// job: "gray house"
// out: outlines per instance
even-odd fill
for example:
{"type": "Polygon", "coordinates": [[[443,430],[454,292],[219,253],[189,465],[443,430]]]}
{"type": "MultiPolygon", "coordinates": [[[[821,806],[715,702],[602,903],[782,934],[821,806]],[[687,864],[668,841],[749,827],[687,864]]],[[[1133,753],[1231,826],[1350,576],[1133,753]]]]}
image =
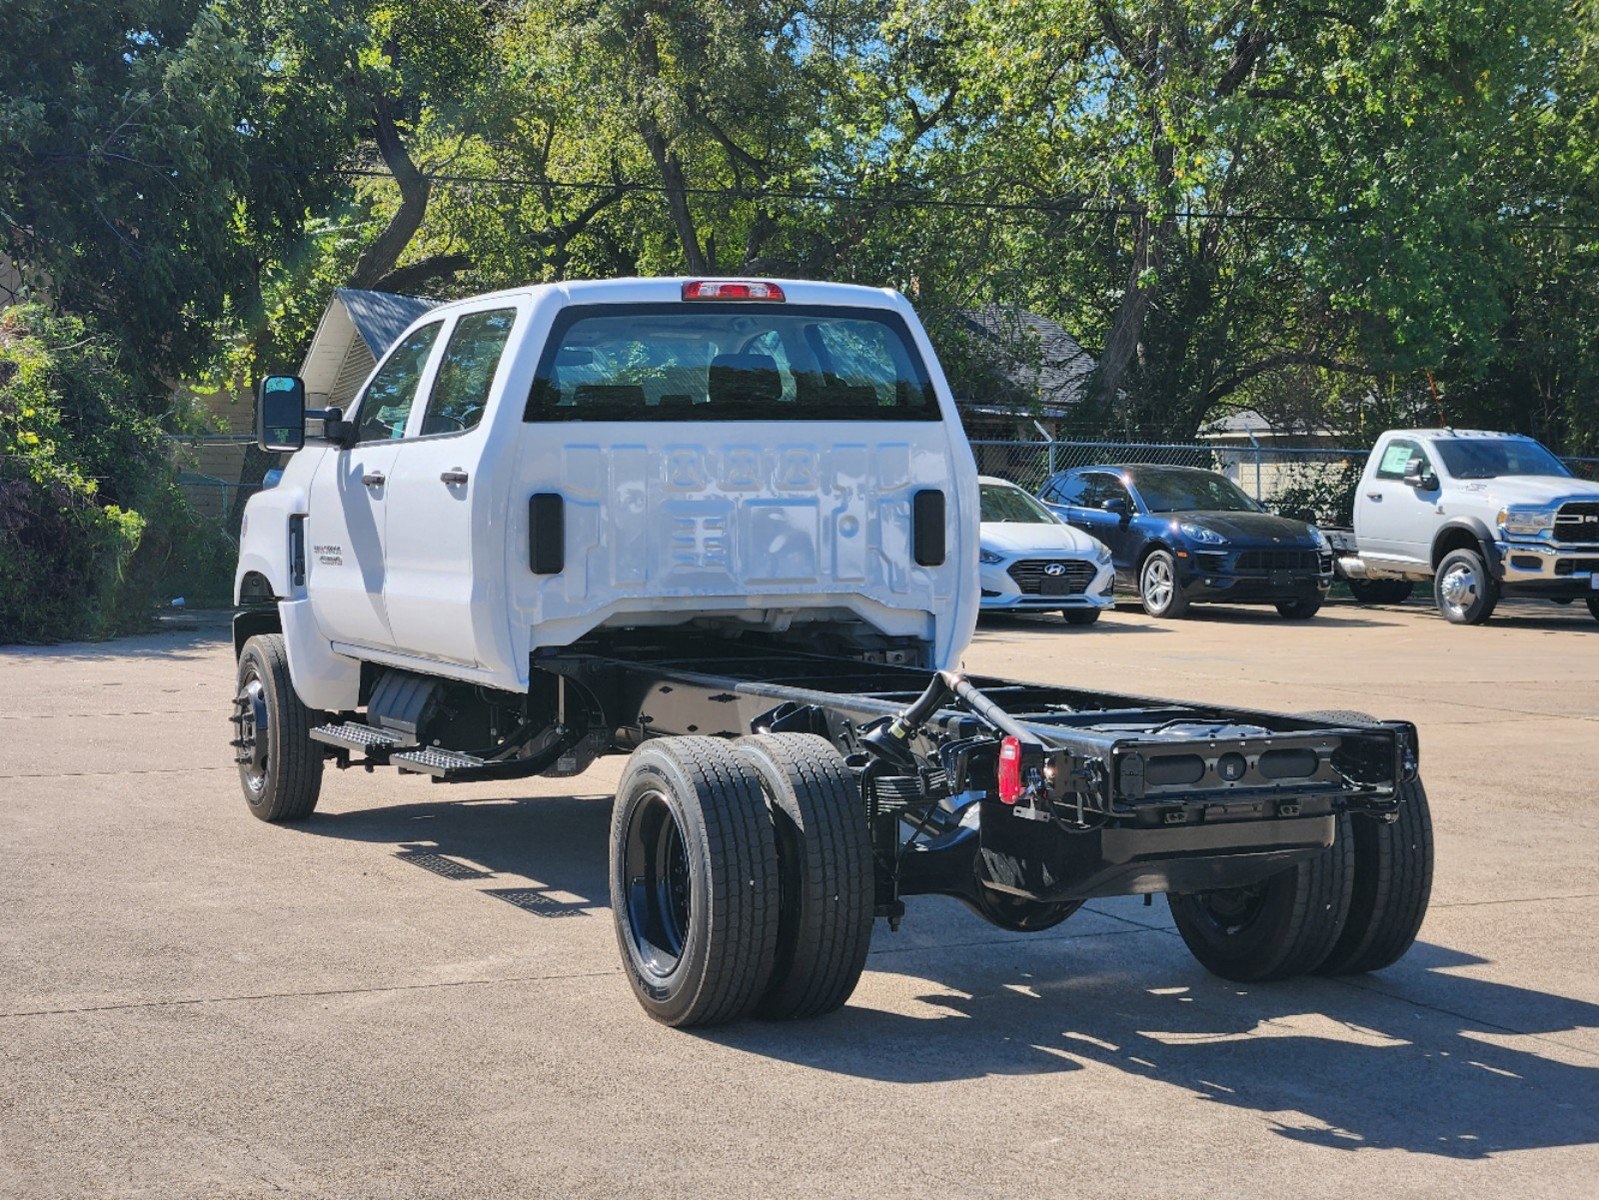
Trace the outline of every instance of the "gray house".
{"type": "Polygon", "coordinates": [[[380,358],[413,320],[441,303],[433,300],[382,292],[337,288],[321,320],[301,368],[310,407],[347,406],[380,358]]]}

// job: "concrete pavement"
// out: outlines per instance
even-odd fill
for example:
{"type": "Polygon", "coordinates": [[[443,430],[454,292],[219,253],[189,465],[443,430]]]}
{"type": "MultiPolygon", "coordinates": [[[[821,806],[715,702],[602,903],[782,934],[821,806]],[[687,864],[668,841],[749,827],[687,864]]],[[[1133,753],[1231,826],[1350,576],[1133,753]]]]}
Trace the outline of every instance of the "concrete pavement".
{"type": "Polygon", "coordinates": [[[269,827],[247,816],[226,747],[231,645],[214,619],[105,645],[0,649],[0,1195],[25,1196],[1089,1196],[1568,1196],[1592,1194],[1599,1171],[1599,804],[1599,625],[1580,608],[1505,606],[1489,627],[1458,630],[1417,603],[1393,610],[1334,605],[1311,623],[1282,622],[1271,611],[1213,610],[1175,624],[1120,610],[1086,631],[1041,617],[984,625],[966,663],[973,670],[1116,690],[1289,709],[1354,708],[1417,721],[1439,838],[1434,905],[1417,949],[1393,970],[1358,979],[1242,988],[1205,975],[1170,929],[1163,902],[1100,901],[1045,935],[1005,935],[942,899],[917,900],[898,935],[879,925],[867,974],[848,1009],[821,1021],[679,1034],[646,1020],[619,974],[603,868],[610,796],[622,760],[604,760],[582,779],[444,788],[390,774],[330,773],[317,816],[299,827],[269,827]]]}

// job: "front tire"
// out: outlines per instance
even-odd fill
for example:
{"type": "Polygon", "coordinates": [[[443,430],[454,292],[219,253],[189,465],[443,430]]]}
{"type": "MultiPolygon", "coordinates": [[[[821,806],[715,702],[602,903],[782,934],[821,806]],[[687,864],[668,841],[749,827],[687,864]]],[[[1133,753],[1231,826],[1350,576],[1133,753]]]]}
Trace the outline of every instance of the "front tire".
{"type": "Polygon", "coordinates": [[[1315,970],[1331,953],[1341,934],[1351,903],[1354,855],[1348,817],[1338,817],[1333,845],[1315,856],[1249,887],[1181,895],[1168,894],[1168,903],[1178,931],[1196,959],[1211,973],[1233,981],[1254,982],[1285,979],[1315,970]]]}
{"type": "Polygon", "coordinates": [[[640,1004],[652,1018],[674,1027],[706,1026],[738,1020],[753,1011],[771,980],[778,931],[779,889],[776,841],[759,775],[724,741],[706,737],[671,737],[648,741],[630,755],[615,799],[611,831],[610,884],[613,918],[625,972],[640,1004]]]}
{"type": "Polygon", "coordinates": [[[1439,565],[1434,580],[1435,602],[1442,615],[1452,623],[1473,625],[1485,622],[1491,615],[1499,599],[1499,587],[1479,551],[1460,548],[1447,554],[1439,565]]]}
{"type": "Polygon", "coordinates": [[[1189,603],[1178,578],[1175,558],[1169,550],[1157,549],[1148,555],[1141,566],[1139,576],[1139,595],[1146,613],[1157,618],[1174,619],[1183,617],[1188,611],[1189,603]]]}
{"type": "Polygon", "coordinates": [[[1097,608],[1071,608],[1062,610],[1062,616],[1069,625],[1085,627],[1093,625],[1100,618],[1101,610],[1097,608]]]}
{"type": "Polygon", "coordinates": [[[1276,603],[1276,608],[1280,616],[1286,619],[1303,620],[1313,618],[1322,606],[1322,600],[1318,597],[1311,597],[1276,603]]]}
{"type": "Polygon", "coordinates": [[[323,753],[308,735],[315,722],[313,713],[302,703],[292,685],[283,634],[273,633],[249,637],[239,657],[233,723],[237,732],[234,744],[242,789],[251,814],[272,823],[300,820],[310,816],[317,804],[323,775],[323,753]]]}
{"type": "Polygon", "coordinates": [[[857,778],[831,743],[812,734],[785,733],[744,737],[734,744],[736,751],[759,774],[767,796],[776,839],[780,901],[775,953],[770,982],[755,1008],[756,1015],[773,1019],[805,1019],[842,1008],[858,984],[869,949],[875,915],[875,872],[865,806],[857,778]]]}

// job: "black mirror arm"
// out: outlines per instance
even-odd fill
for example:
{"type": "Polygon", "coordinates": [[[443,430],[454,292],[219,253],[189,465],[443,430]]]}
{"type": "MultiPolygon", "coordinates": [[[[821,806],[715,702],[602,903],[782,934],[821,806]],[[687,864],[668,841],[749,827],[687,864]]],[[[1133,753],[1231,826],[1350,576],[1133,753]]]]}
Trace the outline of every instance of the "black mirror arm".
{"type": "Polygon", "coordinates": [[[331,407],[324,409],[306,409],[304,415],[307,420],[322,420],[323,426],[321,440],[346,448],[354,444],[356,431],[354,423],[343,421],[343,410],[339,407],[331,407]]]}

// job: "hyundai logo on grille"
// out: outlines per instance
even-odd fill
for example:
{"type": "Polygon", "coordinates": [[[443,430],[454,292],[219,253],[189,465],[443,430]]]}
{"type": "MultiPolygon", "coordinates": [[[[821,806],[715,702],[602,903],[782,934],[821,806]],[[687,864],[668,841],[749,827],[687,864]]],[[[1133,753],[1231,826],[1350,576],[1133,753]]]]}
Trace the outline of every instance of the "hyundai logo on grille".
{"type": "Polygon", "coordinates": [[[1043,569],[1043,573],[1048,576],[1057,577],[1064,575],[1067,569],[1065,565],[1061,563],[1049,563],[1043,569]]]}

